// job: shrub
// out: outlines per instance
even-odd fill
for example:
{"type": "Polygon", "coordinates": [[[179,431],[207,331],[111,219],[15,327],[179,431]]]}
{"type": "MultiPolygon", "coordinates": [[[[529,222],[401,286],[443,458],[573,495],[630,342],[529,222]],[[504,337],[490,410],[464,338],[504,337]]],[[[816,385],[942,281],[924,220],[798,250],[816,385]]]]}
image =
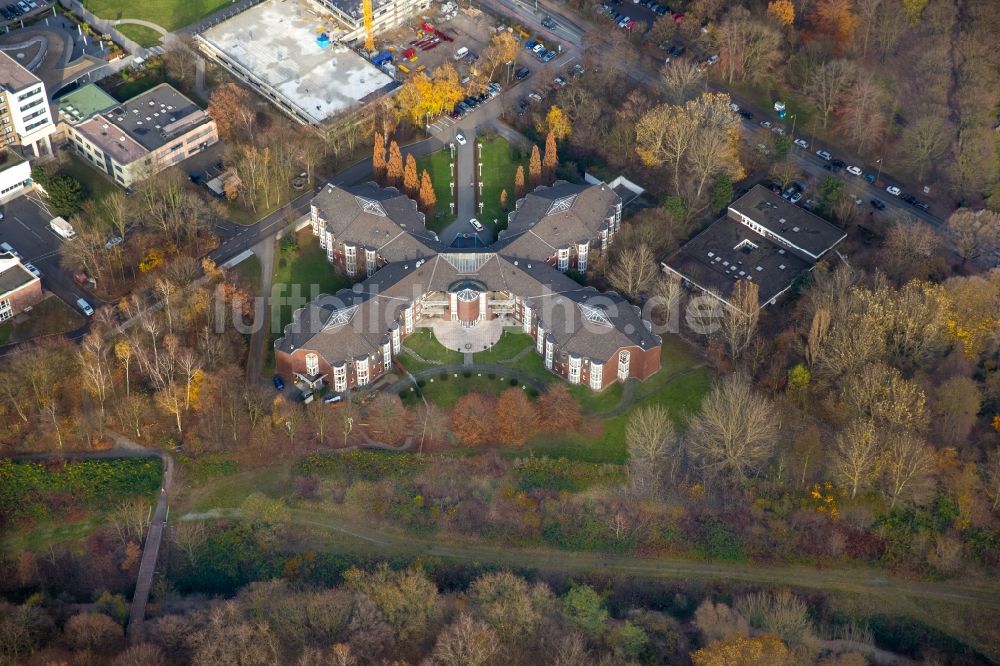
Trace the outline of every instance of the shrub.
{"type": "Polygon", "coordinates": [[[315,474],[323,476],[342,478],[352,483],[358,480],[375,481],[385,478],[391,478],[412,476],[424,468],[426,460],[413,454],[355,450],[341,453],[323,454],[309,454],[296,465],[296,472],[303,475],[315,474]]]}
{"type": "Polygon", "coordinates": [[[812,626],[808,616],[807,605],[801,600],[786,590],[777,593],[767,592],[760,592],[743,595],[736,600],[735,607],[749,622],[752,626],[775,634],[788,643],[799,643],[808,639],[812,633],[812,626]]]}

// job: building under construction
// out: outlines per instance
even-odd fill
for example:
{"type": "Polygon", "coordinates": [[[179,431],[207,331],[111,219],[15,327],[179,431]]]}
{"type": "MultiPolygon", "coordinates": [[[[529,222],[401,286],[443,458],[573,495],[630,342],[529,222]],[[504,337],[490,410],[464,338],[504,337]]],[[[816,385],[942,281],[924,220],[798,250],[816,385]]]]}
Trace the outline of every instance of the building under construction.
{"type": "MultiPolygon", "coordinates": [[[[205,54],[254,88],[292,118],[304,124],[319,124],[376,99],[398,85],[390,75],[360,55],[352,47],[360,49],[365,46],[366,34],[362,0],[338,2],[331,0],[266,0],[196,35],[199,46],[205,54]]],[[[408,20],[422,3],[415,0],[373,0],[371,34],[377,41],[377,34],[408,20]]]]}

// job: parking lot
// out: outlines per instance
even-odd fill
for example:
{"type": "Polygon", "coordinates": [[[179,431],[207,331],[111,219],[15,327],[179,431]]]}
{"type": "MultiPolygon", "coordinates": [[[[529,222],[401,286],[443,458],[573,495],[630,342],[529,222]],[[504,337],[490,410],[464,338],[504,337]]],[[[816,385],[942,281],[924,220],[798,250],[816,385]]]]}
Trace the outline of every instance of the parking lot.
{"type": "Polygon", "coordinates": [[[399,77],[404,80],[420,71],[429,72],[447,63],[455,66],[460,78],[467,86],[465,104],[457,114],[446,115],[432,121],[432,129],[438,131],[446,129],[462,116],[497,96],[501,89],[496,86],[477,89],[470,75],[477,62],[482,63],[481,54],[493,36],[503,29],[511,33],[520,45],[515,62],[495,73],[492,79],[506,89],[527,80],[522,98],[526,98],[531,90],[528,86],[542,86],[538,94],[543,94],[556,75],[576,59],[564,52],[561,44],[549,36],[543,36],[522,26],[502,22],[494,15],[475,9],[462,8],[449,11],[446,4],[444,10],[424,20],[415,19],[410,26],[388,34],[382,48],[392,48],[399,77]]]}
{"type": "Polygon", "coordinates": [[[0,242],[9,243],[21,256],[23,262],[33,264],[42,274],[42,286],[72,306],[78,297],[82,297],[95,306],[101,302],[93,294],[73,282],[71,272],[60,268],[59,249],[65,241],[50,228],[49,223],[54,216],[37,194],[32,192],[0,206],[4,216],[0,223],[0,242]]]}

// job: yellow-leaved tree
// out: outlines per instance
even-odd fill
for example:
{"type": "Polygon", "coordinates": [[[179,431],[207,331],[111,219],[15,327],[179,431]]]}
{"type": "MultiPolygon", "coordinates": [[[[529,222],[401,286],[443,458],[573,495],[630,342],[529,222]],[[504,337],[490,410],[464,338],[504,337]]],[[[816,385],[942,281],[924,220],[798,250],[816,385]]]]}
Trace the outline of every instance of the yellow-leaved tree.
{"type": "Polygon", "coordinates": [[[768,13],[781,24],[785,26],[792,26],[795,16],[795,9],[791,0],[772,0],[768,5],[768,13]]]}
{"type": "Polygon", "coordinates": [[[543,122],[539,123],[538,129],[540,134],[551,132],[556,140],[563,140],[569,137],[572,132],[572,124],[567,114],[558,105],[553,105],[547,113],[543,122]]]}

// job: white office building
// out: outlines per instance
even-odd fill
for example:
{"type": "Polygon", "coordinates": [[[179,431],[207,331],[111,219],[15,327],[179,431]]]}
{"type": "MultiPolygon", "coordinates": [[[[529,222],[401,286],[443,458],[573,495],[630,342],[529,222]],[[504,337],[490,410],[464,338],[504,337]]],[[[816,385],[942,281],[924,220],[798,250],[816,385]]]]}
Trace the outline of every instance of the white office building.
{"type": "Polygon", "coordinates": [[[45,87],[41,80],[4,52],[0,51],[0,138],[0,142],[5,145],[19,144],[25,147],[30,147],[36,157],[52,153],[50,137],[56,130],[50,110],[45,87]]]}

